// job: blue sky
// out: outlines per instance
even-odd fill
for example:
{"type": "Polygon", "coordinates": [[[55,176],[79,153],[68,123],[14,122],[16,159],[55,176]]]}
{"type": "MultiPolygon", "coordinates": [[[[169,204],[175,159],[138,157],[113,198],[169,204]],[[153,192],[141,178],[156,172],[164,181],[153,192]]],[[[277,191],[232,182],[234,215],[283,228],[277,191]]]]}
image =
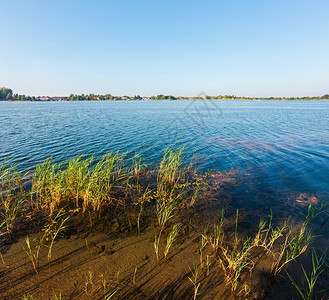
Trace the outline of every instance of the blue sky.
{"type": "Polygon", "coordinates": [[[67,95],[71,93],[97,94],[110,93],[114,95],[147,95],[166,94],[196,96],[202,91],[209,95],[231,94],[249,96],[296,96],[319,95],[329,93],[329,0],[309,0],[262,1],[248,0],[207,1],[183,0],[149,1],[143,0],[109,1],[58,0],[54,1],[36,0],[0,0],[0,85],[12,88],[15,93],[30,95],[67,95]]]}

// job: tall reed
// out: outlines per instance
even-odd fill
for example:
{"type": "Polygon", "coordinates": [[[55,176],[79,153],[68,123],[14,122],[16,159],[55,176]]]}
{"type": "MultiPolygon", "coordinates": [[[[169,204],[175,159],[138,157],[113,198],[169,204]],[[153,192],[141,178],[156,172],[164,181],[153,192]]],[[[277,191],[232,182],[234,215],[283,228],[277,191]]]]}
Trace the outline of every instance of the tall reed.
{"type": "Polygon", "coordinates": [[[159,257],[158,254],[161,235],[168,220],[172,218],[177,207],[182,201],[187,193],[187,184],[185,180],[185,176],[187,169],[182,168],[183,158],[182,159],[183,148],[174,150],[169,148],[164,151],[162,162],[160,164],[157,176],[156,208],[158,223],[160,227],[159,234],[155,236],[154,248],[156,253],[157,261],[159,261],[159,257]]]}
{"type": "Polygon", "coordinates": [[[172,185],[180,179],[181,173],[180,171],[179,173],[180,167],[181,167],[183,162],[183,158],[182,154],[184,150],[184,148],[179,148],[175,150],[174,151],[172,147],[166,149],[163,155],[162,161],[160,163],[158,175],[158,184],[160,183],[166,186],[171,184],[172,185]]]}
{"type": "Polygon", "coordinates": [[[50,158],[45,160],[42,164],[36,166],[35,173],[32,181],[31,200],[32,205],[37,209],[47,211],[52,215],[55,209],[61,205],[62,201],[64,201],[66,197],[65,193],[66,193],[64,173],[62,171],[62,166],[55,163],[52,158],[50,158]]]}
{"type": "Polygon", "coordinates": [[[66,207],[82,208],[83,212],[90,208],[95,211],[98,211],[104,202],[111,203],[115,197],[115,190],[119,188],[121,183],[129,178],[131,172],[129,168],[125,166],[125,155],[118,153],[107,153],[102,159],[95,163],[93,157],[84,158],[79,156],[70,160],[64,164],[57,164],[51,159],[45,160],[41,165],[37,166],[34,178],[32,184],[32,203],[36,208],[48,211],[52,215],[54,211],[66,207]]]}
{"type": "Polygon", "coordinates": [[[83,211],[90,207],[95,211],[99,210],[103,202],[111,203],[114,198],[113,191],[115,187],[119,186],[119,183],[129,178],[129,171],[125,167],[125,159],[124,155],[118,152],[116,153],[107,153],[95,166],[90,172],[90,174],[83,197],[83,211]]]}
{"type": "Polygon", "coordinates": [[[22,205],[25,199],[28,194],[25,190],[23,186],[23,175],[17,171],[16,166],[8,166],[5,160],[0,166],[0,228],[5,227],[7,232],[10,234],[13,232],[15,226],[16,220],[22,205]]]}

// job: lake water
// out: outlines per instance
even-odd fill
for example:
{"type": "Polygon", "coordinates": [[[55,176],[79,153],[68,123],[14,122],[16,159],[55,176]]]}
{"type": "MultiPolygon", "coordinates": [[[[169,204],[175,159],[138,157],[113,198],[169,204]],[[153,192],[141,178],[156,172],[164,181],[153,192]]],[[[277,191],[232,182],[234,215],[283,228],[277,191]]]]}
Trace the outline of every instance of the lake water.
{"type": "Polygon", "coordinates": [[[283,193],[295,192],[322,195],[326,199],[329,187],[329,102],[321,101],[286,102],[282,101],[199,101],[110,101],[88,102],[0,102],[0,162],[9,157],[9,163],[15,163],[21,171],[31,170],[45,159],[51,156],[57,161],[62,161],[80,154],[94,154],[99,158],[108,151],[141,152],[147,164],[151,165],[158,163],[165,148],[174,144],[185,147],[188,156],[198,149],[198,160],[202,170],[213,169],[224,171],[233,168],[249,174],[253,181],[259,184],[258,191],[279,191],[283,193]]]}

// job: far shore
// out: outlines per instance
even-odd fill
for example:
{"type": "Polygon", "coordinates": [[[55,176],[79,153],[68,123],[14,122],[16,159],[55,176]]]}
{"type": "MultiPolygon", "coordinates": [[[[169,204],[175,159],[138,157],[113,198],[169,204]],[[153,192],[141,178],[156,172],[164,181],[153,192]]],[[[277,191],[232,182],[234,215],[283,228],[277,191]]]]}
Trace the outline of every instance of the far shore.
{"type": "Polygon", "coordinates": [[[165,95],[161,94],[150,96],[139,96],[141,95],[129,96],[125,95],[121,96],[115,96],[108,93],[106,94],[82,94],[80,95],[71,93],[69,96],[28,96],[15,93],[10,88],[2,87],[0,90],[0,101],[69,101],[92,101],[107,100],[111,101],[118,100],[123,100],[127,101],[132,100],[197,100],[225,100],[260,101],[274,100],[279,101],[301,101],[308,100],[306,101],[323,100],[329,100],[329,93],[322,96],[314,96],[292,97],[252,97],[238,96],[233,94],[231,95],[223,95],[211,96],[204,93],[203,92],[198,95],[194,97],[186,96],[181,96],[165,95]]]}
{"type": "Polygon", "coordinates": [[[268,101],[304,101],[302,102],[309,101],[328,101],[329,99],[310,98],[308,99],[291,99],[287,98],[283,99],[278,98],[274,99],[259,99],[237,98],[226,98],[216,99],[210,98],[212,99],[198,98],[184,98],[182,99],[87,99],[89,100],[83,99],[85,100],[75,99],[72,100],[68,99],[58,99],[38,100],[34,100],[30,99],[26,100],[5,100],[7,99],[0,100],[0,102],[76,102],[99,101],[155,101],[153,100],[160,101],[178,101],[197,100],[228,101],[253,101],[257,102],[268,101]]]}

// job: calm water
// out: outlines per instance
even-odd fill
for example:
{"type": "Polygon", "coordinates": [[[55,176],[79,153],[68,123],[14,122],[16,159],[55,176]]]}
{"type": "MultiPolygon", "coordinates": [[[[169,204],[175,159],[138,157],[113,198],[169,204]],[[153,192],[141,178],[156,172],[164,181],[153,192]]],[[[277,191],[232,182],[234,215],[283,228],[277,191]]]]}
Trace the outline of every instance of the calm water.
{"type": "Polygon", "coordinates": [[[21,102],[0,102],[0,162],[9,156],[10,162],[15,163],[22,171],[30,170],[49,156],[53,156],[55,160],[62,161],[80,154],[95,154],[98,158],[109,151],[127,151],[131,153],[137,150],[143,154],[148,164],[154,164],[158,162],[164,149],[175,143],[179,146],[185,146],[187,154],[192,154],[194,150],[199,149],[198,155],[202,169],[218,169],[222,171],[237,168],[249,173],[255,181],[261,183],[263,189],[298,192],[327,194],[329,190],[329,102],[314,101],[310,102],[250,101],[203,101],[144,101],[126,102],[122,101],[80,102],[55,102],[43,103],[21,102]]]}

